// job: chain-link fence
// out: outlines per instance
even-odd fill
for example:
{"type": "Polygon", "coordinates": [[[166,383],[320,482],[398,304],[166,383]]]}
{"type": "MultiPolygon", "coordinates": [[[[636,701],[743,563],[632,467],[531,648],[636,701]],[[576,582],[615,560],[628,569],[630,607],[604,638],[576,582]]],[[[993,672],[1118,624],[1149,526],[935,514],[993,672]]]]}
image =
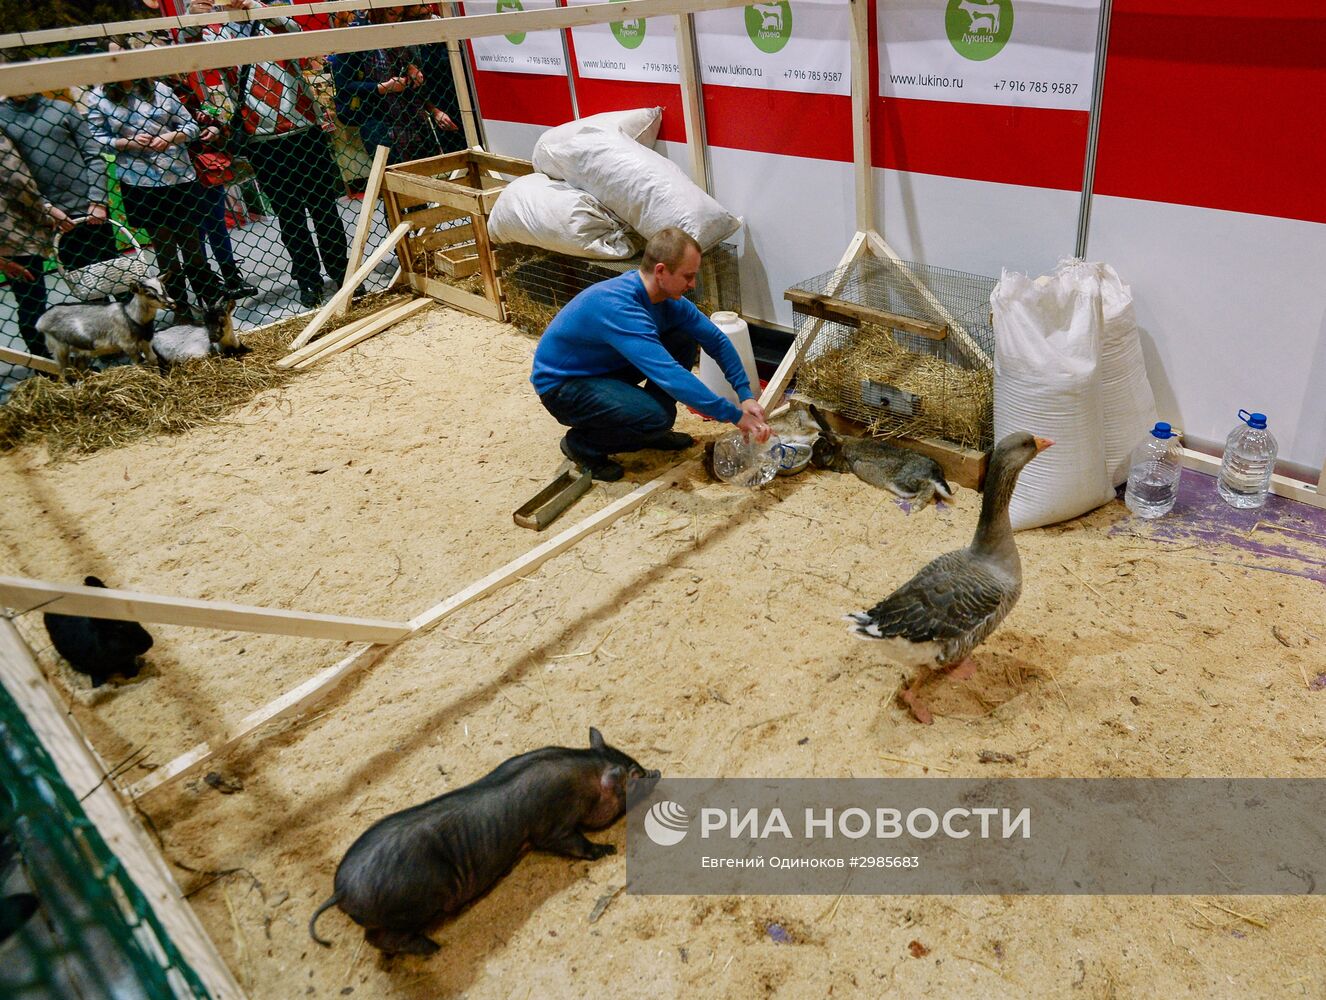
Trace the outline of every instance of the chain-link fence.
{"type": "Polygon", "coordinates": [[[209,996],[205,986],[178,951],[144,897],[89,820],[9,693],[0,687],[0,995],[21,1000],[52,1000],[76,997],[114,997],[123,1000],[166,1000],[170,998],[209,996]]]}
{"type": "MultiPolygon", "coordinates": [[[[373,151],[378,144],[390,147],[392,163],[466,148],[450,53],[445,43],[346,53],[308,60],[288,60],[0,99],[0,208],[4,231],[0,236],[0,348],[47,358],[52,355],[37,321],[50,306],[78,302],[128,302],[133,279],[158,275],[175,307],[156,314],[156,326],[203,323],[206,305],[233,299],[235,325],[241,331],[314,308],[341,286],[373,151]]],[[[387,23],[435,16],[428,4],[337,15],[268,18],[3,49],[8,63],[95,51],[202,43],[215,39],[332,29],[346,24],[387,23]]],[[[259,0],[191,0],[184,13],[266,6],[259,0]]],[[[0,400],[34,371],[0,359],[0,400]]],[[[363,292],[387,287],[396,265],[390,257],[362,285],[363,292]]],[[[379,208],[365,246],[370,251],[388,231],[379,208]]]]}

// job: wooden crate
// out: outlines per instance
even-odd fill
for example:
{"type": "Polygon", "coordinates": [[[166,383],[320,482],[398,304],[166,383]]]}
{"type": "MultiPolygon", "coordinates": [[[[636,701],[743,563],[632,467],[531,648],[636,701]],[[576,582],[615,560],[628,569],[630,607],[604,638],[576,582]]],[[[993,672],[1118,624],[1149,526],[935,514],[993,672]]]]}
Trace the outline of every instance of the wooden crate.
{"type": "Polygon", "coordinates": [[[530,161],[491,154],[476,148],[390,166],[384,171],[382,188],[387,220],[392,228],[406,221],[413,227],[396,249],[406,281],[417,291],[464,310],[501,321],[506,320],[506,310],[487,227],[488,214],[508,181],[497,175],[520,176],[534,172],[530,161]],[[478,274],[482,275],[483,295],[474,294],[418,270],[415,259],[423,259],[453,279],[478,274]],[[454,225],[459,219],[469,219],[466,225],[454,225]]]}

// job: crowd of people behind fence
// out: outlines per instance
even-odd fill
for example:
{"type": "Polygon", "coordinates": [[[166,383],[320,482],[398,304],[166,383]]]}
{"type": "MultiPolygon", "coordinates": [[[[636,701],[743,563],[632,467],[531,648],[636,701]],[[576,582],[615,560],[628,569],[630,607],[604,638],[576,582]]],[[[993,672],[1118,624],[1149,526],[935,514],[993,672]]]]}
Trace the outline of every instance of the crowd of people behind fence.
{"type": "MultiPolygon", "coordinates": [[[[16,329],[28,354],[51,356],[35,325],[47,308],[46,271],[57,262],[69,274],[72,293],[83,300],[98,300],[97,290],[79,286],[79,270],[121,257],[134,232],[154,250],[156,270],[174,305],[175,322],[196,323],[210,304],[253,297],[260,292],[231,240],[230,229],[271,210],[301,307],[314,308],[347,274],[348,238],[340,207],[356,177],[345,176],[330,137],[339,128],[356,128],[364,155],[359,175],[365,174],[376,146],[388,146],[393,163],[464,149],[449,56],[444,43],[346,53],[328,58],[335,97],[330,108],[319,99],[303,63],[284,60],[162,78],[105,83],[79,94],[23,95],[0,99],[0,273],[14,300],[16,329]]],[[[302,31],[294,17],[277,17],[176,29],[173,38],[111,40],[109,50],[302,31]]],[[[437,15],[424,6],[375,9],[335,20],[331,26],[392,23],[437,15]]],[[[261,0],[189,0],[189,14],[267,7],[261,0]]],[[[13,344],[13,326],[4,324],[0,344],[13,344]]]]}

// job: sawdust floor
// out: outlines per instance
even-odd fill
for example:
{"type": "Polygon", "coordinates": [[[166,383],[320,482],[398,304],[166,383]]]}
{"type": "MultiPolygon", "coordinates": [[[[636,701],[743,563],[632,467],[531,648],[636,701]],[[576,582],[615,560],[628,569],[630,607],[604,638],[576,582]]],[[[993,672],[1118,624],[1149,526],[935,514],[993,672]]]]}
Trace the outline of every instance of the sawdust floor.
{"type": "MultiPolygon", "coordinates": [[[[919,727],[890,702],[899,671],[844,633],[839,614],[874,602],[932,555],[967,541],[979,498],[965,489],[950,510],[912,513],[851,477],[814,472],[754,494],[700,481],[669,491],[524,579],[463,610],[347,683],[300,724],[286,724],[213,766],[241,791],[227,795],[192,779],[145,802],[181,883],[231,967],[254,997],[578,997],[910,995],[953,996],[1322,996],[1326,986],[1322,901],[1302,898],[617,897],[592,925],[594,904],[625,881],[621,855],[592,863],[531,855],[471,911],[437,931],[441,955],[383,962],[338,910],[322,917],[334,951],[312,945],[304,927],[348,844],[376,818],[477,778],[511,755],[546,744],[584,745],[589,725],[666,776],[1308,776],[1321,774],[1325,695],[1305,683],[1326,665],[1320,583],[1234,565],[1237,555],[1129,534],[1117,502],[1078,522],[1019,535],[1027,582],[1020,606],[984,649],[977,679],[935,691],[936,725],[919,727]],[[1013,755],[1014,763],[978,764],[984,749],[1013,755]]],[[[558,432],[525,382],[533,343],[513,330],[437,307],[263,397],[222,425],[53,466],[33,450],[0,459],[2,571],[71,582],[92,571],[114,585],[163,593],[405,620],[538,544],[509,514],[556,471],[558,432]]],[[[349,644],[162,627],[140,680],[95,696],[53,656],[32,614],[21,625],[103,756],[111,764],[142,748],[157,767],[338,659],[349,644]]],[[[596,486],[556,527],[569,525],[632,489],[628,482],[596,486]]],[[[628,475],[642,481],[668,457],[644,454],[628,463],[628,475]]],[[[686,414],[681,425],[706,436],[718,431],[686,414]]],[[[622,849],[624,822],[600,836],[622,849]]]]}

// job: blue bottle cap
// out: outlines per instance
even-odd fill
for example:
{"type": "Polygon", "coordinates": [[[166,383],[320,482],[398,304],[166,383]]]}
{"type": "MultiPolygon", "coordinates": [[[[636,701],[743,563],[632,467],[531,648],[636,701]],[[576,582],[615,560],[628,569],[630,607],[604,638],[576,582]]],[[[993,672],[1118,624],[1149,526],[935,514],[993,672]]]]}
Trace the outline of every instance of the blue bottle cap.
{"type": "Polygon", "coordinates": [[[1166,422],[1157,422],[1151,432],[1152,436],[1161,439],[1168,439],[1174,436],[1172,428],[1170,424],[1166,422]]]}
{"type": "Polygon", "coordinates": [[[1238,413],[1239,418],[1247,423],[1248,426],[1253,429],[1265,429],[1267,426],[1267,419],[1265,415],[1259,412],[1251,412],[1241,409],[1238,413]]]}

